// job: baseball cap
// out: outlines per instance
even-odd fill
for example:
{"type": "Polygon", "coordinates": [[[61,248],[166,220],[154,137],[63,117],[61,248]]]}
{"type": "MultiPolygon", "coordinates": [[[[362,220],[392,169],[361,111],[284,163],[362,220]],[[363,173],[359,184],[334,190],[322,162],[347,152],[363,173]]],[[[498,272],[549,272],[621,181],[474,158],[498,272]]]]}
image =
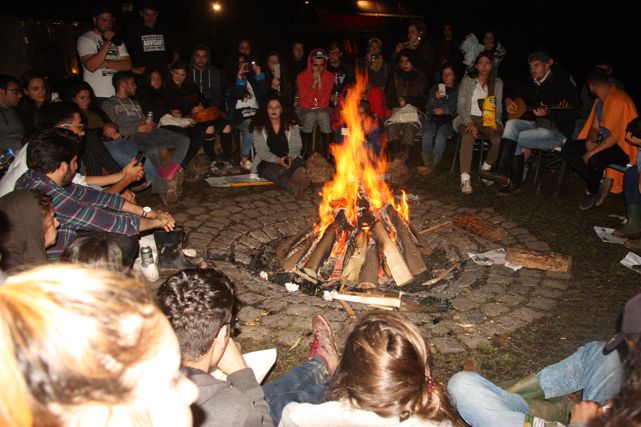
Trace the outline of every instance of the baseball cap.
{"type": "Polygon", "coordinates": [[[312,59],[317,58],[329,59],[328,58],[328,57],[324,50],[320,49],[314,49],[316,50],[312,51],[311,56],[312,59]]]}
{"type": "Polygon", "coordinates": [[[528,62],[539,61],[543,62],[547,62],[551,59],[548,53],[543,51],[535,51],[528,56],[528,62]]]}
{"type": "Polygon", "coordinates": [[[637,294],[627,302],[624,309],[621,327],[621,331],[614,335],[606,344],[604,348],[607,352],[611,351],[617,347],[624,339],[625,335],[632,335],[641,333],[641,294],[637,294]]]}

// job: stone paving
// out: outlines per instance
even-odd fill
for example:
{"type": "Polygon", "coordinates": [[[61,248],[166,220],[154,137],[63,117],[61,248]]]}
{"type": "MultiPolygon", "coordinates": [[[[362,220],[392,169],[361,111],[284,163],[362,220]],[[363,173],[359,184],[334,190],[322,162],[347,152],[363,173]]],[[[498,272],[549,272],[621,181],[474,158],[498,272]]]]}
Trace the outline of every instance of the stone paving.
{"type": "MultiPolygon", "coordinates": [[[[198,197],[182,199],[174,217],[188,229],[188,245],[208,256],[210,265],[224,270],[237,285],[243,306],[238,315],[240,333],[238,340],[254,340],[263,348],[277,344],[286,347],[296,346],[309,331],[311,316],[322,311],[337,332],[338,341],[344,340],[351,323],[339,302],[327,302],[321,298],[297,293],[288,293],[282,286],[262,277],[247,267],[263,246],[287,238],[316,220],[319,195],[313,194],[297,199],[275,188],[235,189],[214,189],[206,187],[198,189],[198,197]]],[[[422,293],[449,299],[454,307],[447,313],[435,315],[414,313],[403,313],[426,333],[436,351],[442,354],[458,353],[487,344],[495,334],[509,334],[550,313],[558,298],[569,283],[569,274],[523,269],[516,272],[502,266],[485,267],[474,264],[468,257],[467,252],[480,252],[516,244],[535,250],[546,251],[551,248],[518,224],[508,221],[490,209],[477,210],[459,207],[420,195],[420,200],[410,202],[410,219],[418,230],[452,219],[463,211],[474,212],[506,230],[508,237],[501,241],[491,242],[454,227],[444,228],[430,234],[428,239],[433,249],[443,254],[451,262],[460,263],[460,271],[422,293]]],[[[351,304],[356,313],[371,309],[363,305],[351,304]]]]}

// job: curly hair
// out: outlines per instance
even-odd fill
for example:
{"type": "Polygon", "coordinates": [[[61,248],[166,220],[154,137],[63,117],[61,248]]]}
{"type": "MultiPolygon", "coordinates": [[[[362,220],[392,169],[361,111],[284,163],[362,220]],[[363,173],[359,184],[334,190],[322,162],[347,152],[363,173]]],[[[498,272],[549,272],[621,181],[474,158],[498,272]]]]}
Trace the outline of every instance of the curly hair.
{"type": "Polygon", "coordinates": [[[428,344],[416,326],[398,314],[389,312],[373,311],[362,317],[347,339],[341,360],[328,389],[327,399],[349,401],[355,406],[364,410],[371,411],[384,418],[398,418],[401,422],[413,416],[423,419],[437,421],[449,420],[455,423],[457,418],[448,398],[446,390],[432,378],[432,357],[428,344]]]}
{"type": "Polygon", "coordinates": [[[199,269],[194,268],[183,270],[168,278],[157,290],[157,299],[161,309],[167,317],[177,336],[181,352],[182,358],[188,361],[196,361],[202,358],[209,350],[214,340],[223,326],[231,321],[233,311],[236,301],[234,284],[223,272],[213,269],[199,269]]]}

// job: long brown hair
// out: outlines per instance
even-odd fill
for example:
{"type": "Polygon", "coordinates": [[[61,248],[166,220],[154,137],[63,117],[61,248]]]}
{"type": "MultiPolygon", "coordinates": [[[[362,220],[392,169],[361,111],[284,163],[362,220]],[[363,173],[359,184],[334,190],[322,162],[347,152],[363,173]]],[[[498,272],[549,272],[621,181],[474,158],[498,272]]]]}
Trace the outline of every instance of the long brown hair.
{"type": "Polygon", "coordinates": [[[478,77],[479,73],[476,67],[480,59],[484,57],[488,59],[491,65],[491,69],[490,73],[487,78],[488,92],[488,96],[492,96],[495,95],[496,69],[495,71],[492,53],[488,52],[481,52],[477,57],[472,67],[468,73],[468,76],[475,79],[478,77]]]}
{"type": "MultiPolygon", "coordinates": [[[[133,401],[134,385],[129,370],[147,359],[153,350],[157,349],[161,328],[169,326],[159,310],[155,307],[152,296],[145,285],[133,279],[114,273],[66,264],[42,266],[10,277],[0,289],[0,376],[3,380],[3,386],[0,390],[0,426],[61,426],[80,409],[89,405],[103,405],[113,410],[118,405],[127,405],[133,401]]],[[[131,415],[145,425],[146,409],[131,407],[131,415]]]]}
{"type": "Polygon", "coordinates": [[[417,327],[398,314],[389,312],[375,311],[363,316],[347,339],[342,357],[328,389],[327,397],[331,400],[346,400],[360,409],[371,411],[384,418],[398,418],[401,422],[413,416],[423,419],[436,421],[449,420],[456,424],[457,418],[448,398],[445,388],[432,377],[432,357],[428,344],[417,327]]]}

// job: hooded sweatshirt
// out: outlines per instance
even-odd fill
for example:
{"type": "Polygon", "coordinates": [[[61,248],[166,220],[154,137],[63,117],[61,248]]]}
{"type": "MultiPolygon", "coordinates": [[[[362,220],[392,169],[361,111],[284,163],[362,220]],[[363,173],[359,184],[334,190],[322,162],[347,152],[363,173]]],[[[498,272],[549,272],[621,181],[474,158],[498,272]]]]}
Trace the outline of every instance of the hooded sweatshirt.
{"type": "Polygon", "coordinates": [[[2,264],[7,270],[24,265],[34,265],[46,263],[47,259],[45,249],[45,238],[43,220],[40,209],[34,195],[28,190],[16,190],[0,198],[0,212],[5,215],[9,223],[9,230],[2,238],[4,250],[2,257],[2,264]]]}
{"type": "Polygon", "coordinates": [[[21,142],[25,132],[23,125],[14,108],[6,108],[0,105],[0,150],[5,151],[10,148],[14,150],[14,152],[21,148],[21,142]]]}
{"type": "Polygon", "coordinates": [[[307,69],[297,75],[297,84],[299,96],[299,106],[305,109],[318,108],[328,108],[333,87],[335,82],[335,74],[327,70],[327,59],[325,62],[325,67],[322,72],[321,77],[321,82],[320,87],[313,87],[312,53],[317,49],[314,49],[308,56],[307,65],[307,69]],[[315,105],[314,99],[317,99],[317,105],[315,105]]]}
{"type": "Polygon", "coordinates": [[[211,58],[211,53],[208,47],[203,44],[198,44],[192,51],[189,74],[190,78],[198,88],[204,101],[207,104],[206,107],[213,106],[221,108],[222,107],[223,97],[222,78],[219,70],[208,62],[206,66],[201,70],[197,69],[194,64],[193,57],[195,50],[205,50],[208,54],[208,58],[211,58]]]}

